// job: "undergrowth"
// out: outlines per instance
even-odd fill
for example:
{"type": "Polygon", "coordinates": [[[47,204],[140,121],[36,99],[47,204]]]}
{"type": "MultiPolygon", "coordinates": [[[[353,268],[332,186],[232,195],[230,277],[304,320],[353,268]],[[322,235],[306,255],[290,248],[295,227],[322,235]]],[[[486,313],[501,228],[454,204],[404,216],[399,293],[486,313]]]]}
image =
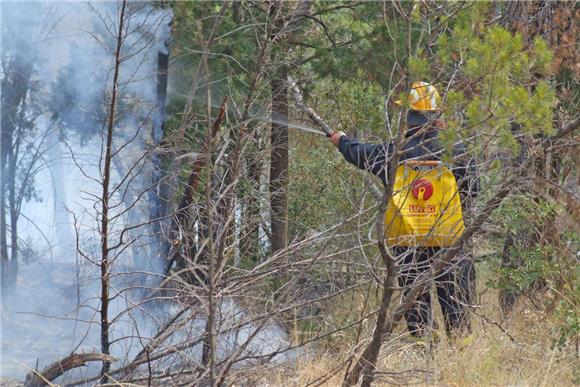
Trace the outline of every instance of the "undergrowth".
{"type": "MultiPolygon", "coordinates": [[[[484,287],[491,272],[486,265],[480,265],[479,292],[479,302],[472,315],[474,329],[473,340],[470,344],[462,346],[449,342],[445,335],[439,332],[439,343],[426,349],[411,341],[401,325],[396,336],[387,340],[383,346],[375,385],[439,385],[462,386],[485,385],[517,385],[562,386],[580,385],[580,364],[577,339],[558,344],[553,327],[559,325],[560,314],[556,313],[548,314],[538,310],[528,298],[520,298],[509,317],[503,315],[498,305],[498,290],[484,287]]],[[[337,346],[324,352],[311,352],[297,360],[294,366],[260,375],[254,383],[264,386],[297,386],[316,385],[341,386],[344,369],[335,373],[335,369],[347,361],[352,349],[344,343],[343,351],[336,351],[337,346]]],[[[438,306],[434,306],[439,327],[443,326],[438,306]]]]}

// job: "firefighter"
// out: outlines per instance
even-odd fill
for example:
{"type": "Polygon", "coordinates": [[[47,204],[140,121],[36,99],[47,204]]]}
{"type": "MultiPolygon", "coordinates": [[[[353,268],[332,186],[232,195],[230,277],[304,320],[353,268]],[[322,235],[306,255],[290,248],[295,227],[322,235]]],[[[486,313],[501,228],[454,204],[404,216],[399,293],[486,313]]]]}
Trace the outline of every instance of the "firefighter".
{"type": "MultiPolygon", "coordinates": [[[[446,128],[446,123],[440,117],[440,97],[435,87],[426,82],[414,82],[408,97],[410,108],[407,113],[407,128],[403,147],[399,162],[402,163],[408,160],[442,160],[443,150],[437,138],[440,130],[446,128]]],[[[472,260],[459,258],[455,260],[435,278],[437,295],[443,314],[446,331],[450,337],[461,338],[470,338],[471,328],[467,307],[471,304],[474,291],[475,270],[472,260]]],[[[390,142],[379,144],[362,143],[340,131],[332,133],[330,139],[348,162],[379,177],[387,185],[387,167],[393,152],[394,144],[390,142]]],[[[398,258],[399,274],[399,283],[406,293],[417,277],[423,272],[429,269],[430,265],[440,254],[442,247],[434,246],[411,246],[388,243],[398,258]]],[[[479,190],[474,161],[467,155],[465,144],[459,143],[454,146],[453,154],[454,159],[451,171],[456,181],[456,185],[463,209],[469,205],[479,190]]],[[[431,307],[431,297],[429,288],[418,297],[414,306],[408,310],[405,316],[408,329],[413,337],[420,339],[431,333],[433,325],[431,307]]],[[[395,102],[400,105],[400,101],[395,102]]]]}

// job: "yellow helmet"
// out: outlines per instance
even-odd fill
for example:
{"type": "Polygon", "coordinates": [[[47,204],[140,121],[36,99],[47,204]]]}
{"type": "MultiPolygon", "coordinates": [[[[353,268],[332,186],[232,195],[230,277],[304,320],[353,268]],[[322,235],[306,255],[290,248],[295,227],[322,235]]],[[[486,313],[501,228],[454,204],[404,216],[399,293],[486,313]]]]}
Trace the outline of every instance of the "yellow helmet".
{"type": "MultiPolygon", "coordinates": [[[[414,82],[411,87],[411,91],[409,93],[409,101],[411,109],[417,111],[439,111],[441,98],[436,88],[429,83],[421,81],[419,82],[414,82]]],[[[399,105],[403,104],[401,100],[394,101],[399,105]]]]}

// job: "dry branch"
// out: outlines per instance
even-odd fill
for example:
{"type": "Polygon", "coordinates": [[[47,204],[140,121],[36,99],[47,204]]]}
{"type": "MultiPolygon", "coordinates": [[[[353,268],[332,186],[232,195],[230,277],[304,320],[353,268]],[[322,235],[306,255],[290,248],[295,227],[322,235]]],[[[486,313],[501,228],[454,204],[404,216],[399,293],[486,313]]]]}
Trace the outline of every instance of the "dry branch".
{"type": "MultiPolygon", "coordinates": [[[[186,223],[187,215],[187,211],[193,200],[193,194],[197,189],[202,171],[207,165],[209,158],[208,150],[209,144],[205,143],[201,151],[199,156],[195,161],[178,210],[172,223],[171,229],[170,240],[174,246],[179,244],[180,229],[186,223]]],[[[215,138],[224,119],[227,105],[228,97],[224,97],[218,116],[210,129],[210,139],[215,138]]],[[[167,276],[171,267],[175,261],[179,252],[179,248],[175,248],[175,252],[168,257],[164,271],[167,276]]]]}
{"type": "Polygon", "coordinates": [[[138,366],[142,362],[148,358],[151,353],[169,337],[174,333],[174,330],[170,330],[182,315],[190,309],[189,306],[182,309],[177,313],[168,321],[161,327],[155,335],[150,341],[134,358],[130,363],[126,366],[125,371],[126,374],[132,373],[138,366]]]}
{"type": "Polygon", "coordinates": [[[572,133],[579,128],[580,128],[580,116],[576,117],[576,118],[565,125],[553,136],[550,138],[551,140],[561,138],[566,136],[572,133]]]}
{"type": "Polygon", "coordinates": [[[53,363],[40,372],[35,370],[30,372],[26,377],[24,385],[26,387],[35,387],[48,386],[55,379],[72,369],[85,366],[87,362],[93,361],[112,362],[116,360],[114,357],[100,353],[94,353],[74,354],[53,363]]]}
{"type": "MultiPolygon", "coordinates": [[[[115,57],[111,99],[109,107],[106,135],[106,146],[100,162],[104,163],[102,173],[102,192],[100,200],[101,207],[100,222],[100,245],[101,249],[100,260],[100,281],[101,285],[100,306],[101,351],[106,355],[110,355],[110,328],[109,313],[110,271],[112,246],[110,244],[111,219],[109,214],[111,197],[115,191],[111,192],[111,167],[114,155],[113,150],[113,138],[115,134],[117,107],[117,101],[119,97],[119,79],[123,58],[121,53],[127,33],[125,26],[126,19],[125,14],[127,1],[123,0],[120,11],[118,29],[116,40],[115,57]]],[[[108,382],[107,374],[110,368],[110,363],[104,360],[101,375],[104,383],[108,382]]]]}

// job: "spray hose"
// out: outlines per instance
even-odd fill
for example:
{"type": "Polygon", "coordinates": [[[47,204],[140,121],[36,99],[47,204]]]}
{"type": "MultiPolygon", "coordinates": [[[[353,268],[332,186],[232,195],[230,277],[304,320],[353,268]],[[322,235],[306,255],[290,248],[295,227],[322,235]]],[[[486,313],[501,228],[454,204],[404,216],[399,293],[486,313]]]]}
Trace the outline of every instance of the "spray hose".
{"type": "Polygon", "coordinates": [[[322,130],[327,137],[331,137],[333,132],[330,126],[311,108],[305,104],[302,93],[296,82],[292,77],[288,76],[287,80],[294,97],[295,102],[298,107],[301,110],[309,116],[311,120],[315,122],[322,130]]]}

